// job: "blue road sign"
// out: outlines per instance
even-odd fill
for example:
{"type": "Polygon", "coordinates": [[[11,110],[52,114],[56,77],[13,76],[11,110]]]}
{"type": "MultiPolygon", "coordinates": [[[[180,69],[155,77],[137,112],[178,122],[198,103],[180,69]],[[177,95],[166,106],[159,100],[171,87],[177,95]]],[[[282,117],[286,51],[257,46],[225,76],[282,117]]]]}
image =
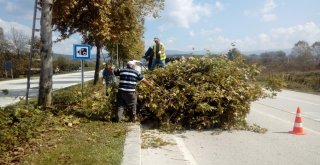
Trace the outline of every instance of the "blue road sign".
{"type": "Polygon", "coordinates": [[[14,67],[12,67],[12,62],[10,61],[5,61],[5,70],[10,70],[14,67]]]}
{"type": "Polygon", "coordinates": [[[91,46],[89,45],[79,45],[75,44],[74,43],[73,48],[74,59],[90,59],[91,57],[91,46]]]}

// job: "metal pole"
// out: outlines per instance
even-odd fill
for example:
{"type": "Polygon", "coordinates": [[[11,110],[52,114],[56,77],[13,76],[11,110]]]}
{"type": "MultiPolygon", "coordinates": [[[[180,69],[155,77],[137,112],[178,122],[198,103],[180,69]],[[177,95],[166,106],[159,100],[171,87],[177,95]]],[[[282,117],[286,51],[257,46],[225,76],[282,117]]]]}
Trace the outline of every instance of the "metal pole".
{"type": "Polygon", "coordinates": [[[34,3],[34,13],[33,18],[32,33],[30,49],[29,60],[28,68],[27,81],[26,99],[26,104],[28,104],[29,91],[30,87],[30,83],[31,71],[32,61],[32,57],[34,50],[33,51],[34,47],[34,38],[35,28],[37,8],[37,1],[39,0],[35,0],[34,3]]]}
{"type": "Polygon", "coordinates": [[[81,60],[81,93],[83,98],[83,88],[84,84],[83,86],[84,82],[84,60],[81,60]]]}

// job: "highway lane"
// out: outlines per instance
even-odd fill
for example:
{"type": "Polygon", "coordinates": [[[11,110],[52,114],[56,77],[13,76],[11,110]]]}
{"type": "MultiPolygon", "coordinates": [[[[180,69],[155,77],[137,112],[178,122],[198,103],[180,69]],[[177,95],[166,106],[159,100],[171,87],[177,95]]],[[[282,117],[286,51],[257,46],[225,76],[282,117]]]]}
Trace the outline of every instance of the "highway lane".
{"type": "Polygon", "coordinates": [[[306,164],[315,165],[320,164],[320,124],[319,119],[320,105],[320,96],[284,90],[277,97],[264,99],[252,103],[251,107],[251,111],[247,118],[248,123],[252,124],[256,124],[263,128],[269,129],[266,133],[262,134],[246,131],[225,131],[221,132],[212,130],[210,131],[188,131],[177,134],[166,134],[162,135],[168,140],[177,144],[163,147],[160,149],[142,149],[142,164],[149,164],[158,165],[162,164],[173,165],[177,164],[186,165],[210,165],[214,164],[233,165],[279,165],[286,164],[295,165],[306,164]],[[293,128],[296,115],[296,110],[298,106],[301,108],[303,127],[306,135],[296,135],[289,133],[293,128]]]}
{"type": "Polygon", "coordinates": [[[258,101],[257,103],[267,106],[269,106],[272,108],[287,112],[294,114],[296,113],[297,106],[298,107],[300,107],[303,116],[307,118],[309,118],[313,120],[320,121],[320,96],[318,95],[308,94],[304,93],[285,90],[282,91],[282,92],[278,94],[275,98],[271,99],[272,98],[264,99],[262,100],[264,101],[258,101]]]}
{"type": "MultiPolygon", "coordinates": [[[[5,81],[0,81],[0,106],[3,107],[17,102],[21,100],[21,99],[25,99],[27,84],[27,79],[25,78],[23,79],[17,79],[5,81]],[[8,95],[3,92],[3,90],[7,90],[9,91],[8,95]]],[[[56,90],[70,86],[81,83],[81,72],[76,72],[78,73],[74,73],[55,75],[53,77],[53,90],[56,90]]],[[[32,77],[30,81],[30,84],[29,97],[35,97],[38,95],[39,77],[32,77]]],[[[94,71],[86,71],[88,72],[84,72],[84,81],[87,81],[93,79],[94,75],[94,71]]]]}

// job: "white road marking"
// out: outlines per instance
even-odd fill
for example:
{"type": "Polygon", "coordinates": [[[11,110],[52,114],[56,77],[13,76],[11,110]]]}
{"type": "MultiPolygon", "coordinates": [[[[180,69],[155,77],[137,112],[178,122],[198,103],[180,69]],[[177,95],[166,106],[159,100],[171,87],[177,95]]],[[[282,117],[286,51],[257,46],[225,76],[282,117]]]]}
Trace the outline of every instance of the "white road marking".
{"type": "Polygon", "coordinates": [[[182,138],[176,137],[178,136],[173,135],[177,145],[179,149],[182,153],[184,157],[185,158],[188,165],[198,165],[198,164],[194,158],[191,153],[187,148],[184,143],[182,138]]]}
{"type": "Polygon", "coordinates": [[[310,104],[318,106],[320,106],[320,104],[318,104],[313,102],[305,101],[299,99],[289,98],[280,96],[276,96],[279,98],[293,101],[298,102],[310,104]]]}
{"type": "MultiPolygon", "coordinates": [[[[290,122],[286,120],[280,118],[273,115],[268,114],[257,110],[256,109],[252,109],[256,112],[262,114],[262,115],[267,116],[271,118],[276,119],[285,123],[288,124],[292,125],[292,122],[290,122]]],[[[315,134],[320,135],[320,132],[318,132],[314,130],[307,128],[304,127],[304,129],[315,134]]]]}
{"type": "MultiPolygon", "coordinates": [[[[320,121],[317,119],[314,118],[316,117],[320,117],[320,113],[316,112],[305,112],[300,116],[302,116],[309,119],[317,121],[320,121]],[[307,115],[310,114],[312,115],[307,115]]],[[[283,109],[279,108],[277,108],[277,107],[262,103],[256,103],[267,107],[268,107],[282,111],[288,113],[292,114],[296,114],[296,111],[287,111],[283,109]]]]}

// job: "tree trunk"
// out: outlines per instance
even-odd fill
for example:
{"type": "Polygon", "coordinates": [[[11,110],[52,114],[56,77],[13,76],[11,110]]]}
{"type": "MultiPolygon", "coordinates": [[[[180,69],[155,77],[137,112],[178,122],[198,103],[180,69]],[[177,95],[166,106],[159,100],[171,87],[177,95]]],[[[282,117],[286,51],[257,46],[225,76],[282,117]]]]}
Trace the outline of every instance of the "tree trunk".
{"type": "Polygon", "coordinates": [[[52,62],[52,8],[53,0],[42,0],[41,29],[41,34],[40,32],[41,40],[41,46],[40,51],[41,61],[41,65],[40,80],[39,85],[38,104],[39,106],[48,107],[52,105],[52,77],[53,73],[52,62]]]}
{"type": "Polygon", "coordinates": [[[99,80],[99,75],[100,61],[101,46],[98,44],[97,43],[97,48],[96,63],[95,68],[94,79],[94,83],[92,84],[96,85],[99,80]]]}

